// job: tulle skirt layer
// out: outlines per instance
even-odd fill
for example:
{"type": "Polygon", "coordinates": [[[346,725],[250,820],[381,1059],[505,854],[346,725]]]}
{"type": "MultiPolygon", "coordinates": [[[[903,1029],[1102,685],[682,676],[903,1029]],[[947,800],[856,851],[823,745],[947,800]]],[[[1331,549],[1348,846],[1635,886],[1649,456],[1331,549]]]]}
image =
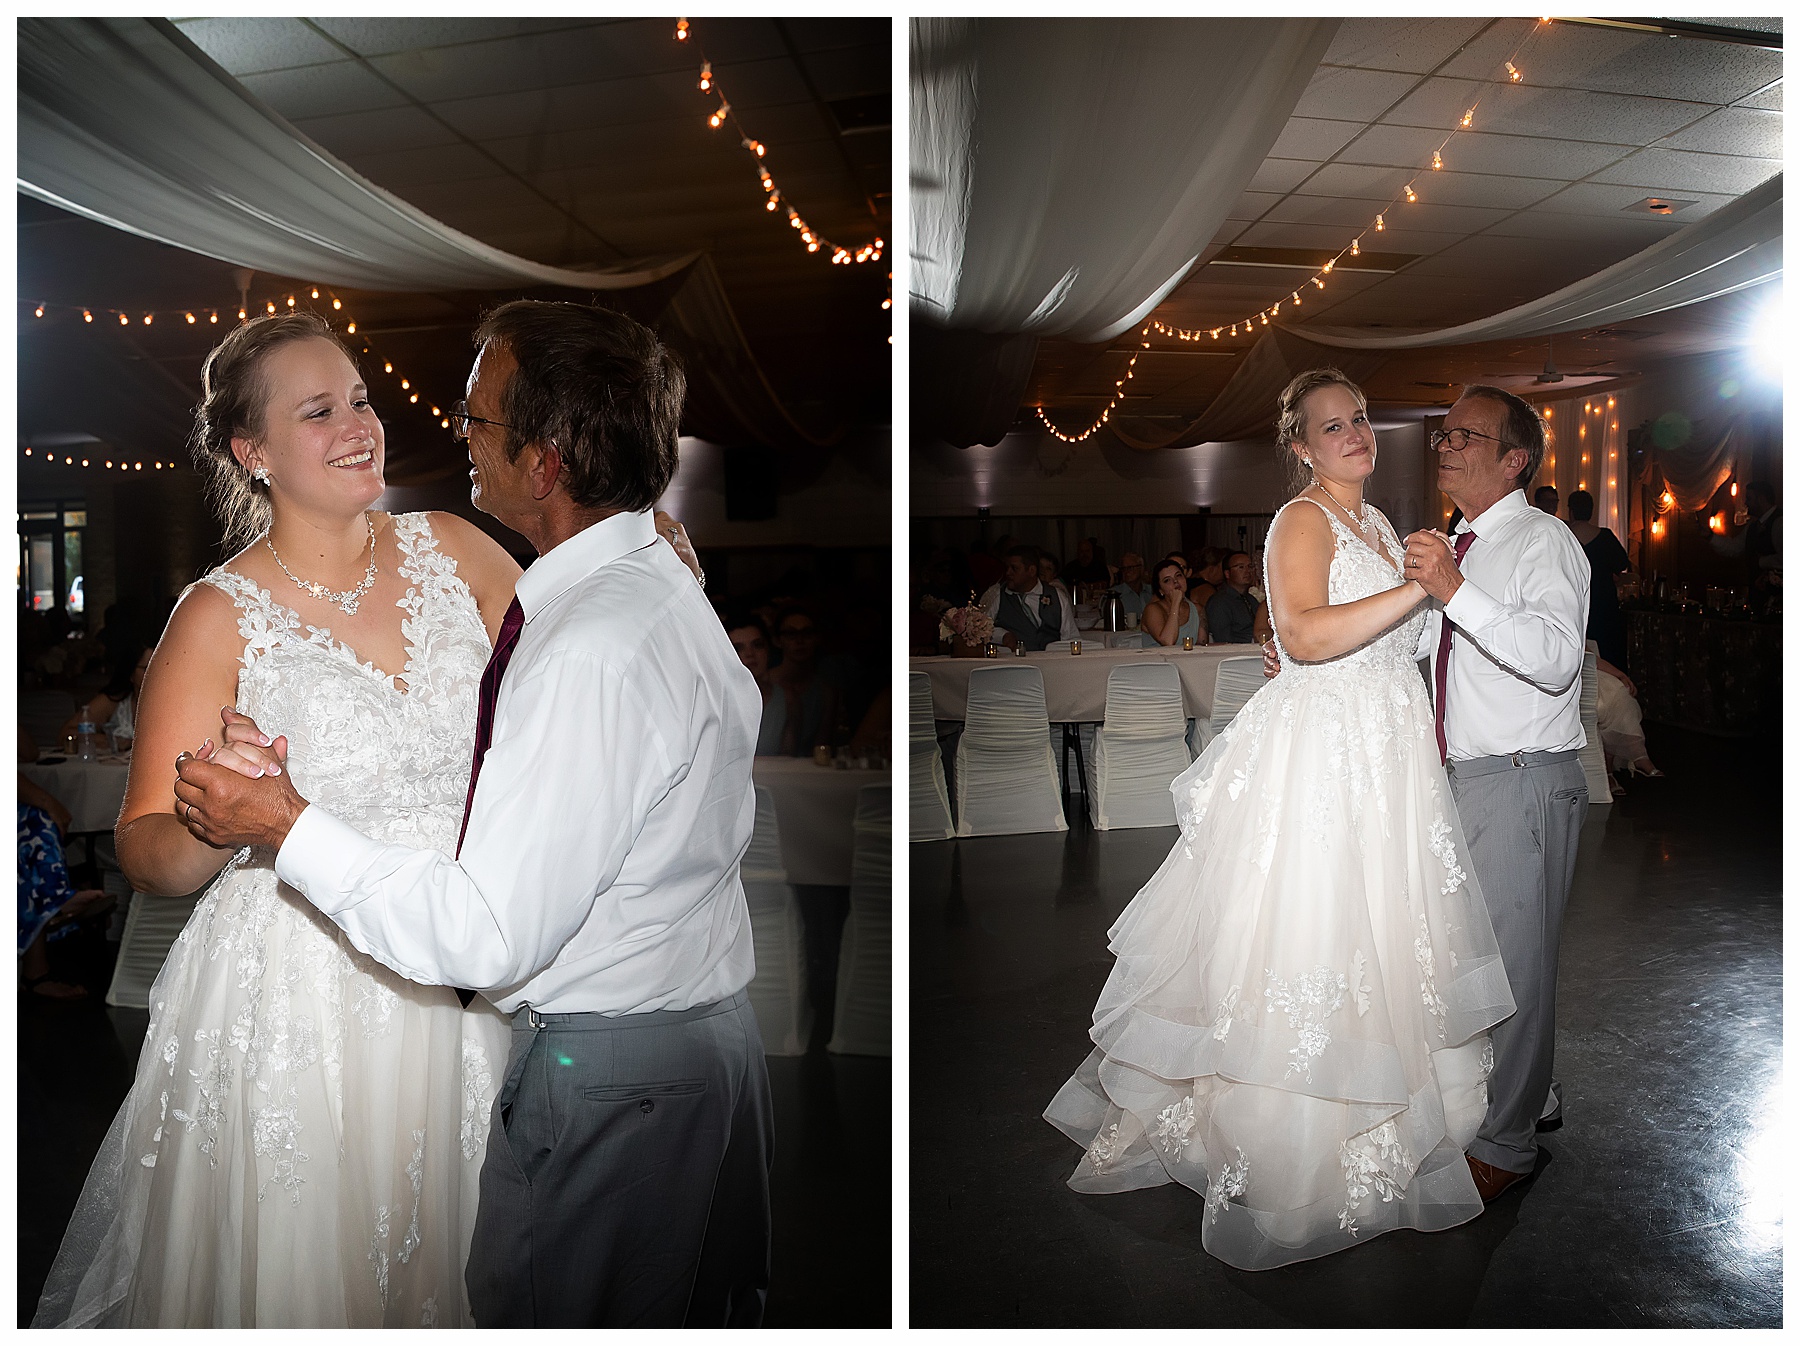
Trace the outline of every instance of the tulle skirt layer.
{"type": "Polygon", "coordinates": [[[151,991],[151,1021],[132,1089],[101,1147],[40,1304],[36,1326],[468,1326],[464,1275],[491,1106],[510,1047],[508,1022],[480,1000],[465,1012],[452,989],[416,986],[352,949],[333,925],[276,879],[266,854],[226,870],[197,907],[151,991]]]}
{"type": "Polygon", "coordinates": [[[1173,786],[1181,838],[1110,932],[1116,964],[1094,1010],[1092,1052],[1044,1115],[1086,1150],[1070,1181],[1079,1191],[1114,1192],[1178,1180],[1205,1196],[1203,1246],[1230,1265],[1259,1270],[1322,1255],[1393,1228],[1443,1229],[1473,1218],[1483,1208],[1462,1155],[1484,1116],[1491,1052],[1485,1030],[1514,1012],[1512,997],[1438,758],[1430,706],[1415,668],[1407,664],[1292,667],[1262,689],[1173,786]]]}

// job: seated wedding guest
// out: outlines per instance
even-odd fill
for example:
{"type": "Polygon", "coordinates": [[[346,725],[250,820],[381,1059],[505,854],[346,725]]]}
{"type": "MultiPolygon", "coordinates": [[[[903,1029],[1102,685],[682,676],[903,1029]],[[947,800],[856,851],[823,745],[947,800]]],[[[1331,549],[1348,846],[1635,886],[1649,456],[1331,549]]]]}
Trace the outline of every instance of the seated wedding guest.
{"type": "Polygon", "coordinates": [[[154,650],[149,645],[140,645],[133,650],[127,647],[130,663],[116,670],[107,686],[70,717],[63,727],[62,733],[65,739],[75,733],[79,722],[86,721],[93,724],[102,736],[111,735],[122,749],[127,749],[135,736],[134,725],[138,696],[154,650]]]}
{"type": "Polygon", "coordinates": [[[1102,548],[1095,537],[1088,537],[1080,540],[1077,545],[1075,560],[1064,570],[1062,578],[1066,586],[1072,589],[1088,584],[1105,586],[1111,584],[1113,578],[1102,548]]]}
{"type": "Polygon", "coordinates": [[[1629,557],[1615,533],[1592,522],[1595,505],[1593,496],[1585,490],[1577,490],[1568,498],[1569,524],[1591,567],[1591,583],[1586,638],[1596,641],[1601,658],[1619,669],[1626,665],[1625,623],[1620,609],[1614,575],[1630,570],[1629,557]]]}
{"type": "Polygon", "coordinates": [[[1180,559],[1170,558],[1158,563],[1154,573],[1157,594],[1144,607],[1141,628],[1162,646],[1177,646],[1190,637],[1196,647],[1208,643],[1207,626],[1199,606],[1187,598],[1185,569],[1180,559]]]}
{"type": "MultiPolygon", "coordinates": [[[[1557,514],[1560,502],[1559,492],[1554,485],[1544,485],[1537,488],[1533,495],[1533,503],[1536,508],[1553,516],[1557,514]]],[[[1573,518],[1574,499],[1571,495],[1571,518],[1573,518]]]]}
{"type": "MultiPolygon", "coordinates": [[[[1659,777],[1665,776],[1648,757],[1643,736],[1641,709],[1637,700],[1635,685],[1623,671],[1601,657],[1597,662],[1599,675],[1597,687],[1597,722],[1609,770],[1624,775],[1659,777]]],[[[1614,784],[1614,794],[1624,794],[1623,787],[1614,784]]]]}
{"type": "Polygon", "coordinates": [[[1118,581],[1112,587],[1110,591],[1120,597],[1124,612],[1141,615],[1145,606],[1156,593],[1146,574],[1143,559],[1137,552],[1125,552],[1121,557],[1118,581]]]}
{"type": "Polygon", "coordinates": [[[1206,610],[1207,622],[1215,644],[1256,644],[1256,615],[1259,604],[1249,592],[1255,580],[1254,559],[1249,553],[1239,551],[1230,554],[1226,567],[1224,584],[1209,600],[1206,610]]]}
{"type": "Polygon", "coordinates": [[[1192,563],[1189,567],[1189,598],[1204,611],[1208,603],[1224,582],[1224,564],[1227,553],[1218,548],[1207,546],[1193,554],[1192,563]]]}
{"type": "Polygon", "coordinates": [[[1038,548],[1028,544],[1011,545],[1005,553],[1002,579],[981,595],[981,604],[995,623],[995,640],[1010,649],[1042,650],[1051,642],[1079,638],[1072,604],[1054,587],[1046,587],[1040,577],[1038,548]]]}
{"type": "Polygon", "coordinates": [[[839,716],[841,690],[826,677],[819,660],[819,631],[810,613],[798,606],[787,607],[778,616],[774,636],[783,656],[772,677],[784,698],[779,756],[810,756],[818,745],[831,746],[831,737],[839,716]]]}
{"type": "Polygon", "coordinates": [[[72,922],[82,916],[96,914],[112,900],[103,889],[76,890],[69,879],[61,840],[71,820],[68,808],[20,772],[18,780],[18,938],[21,988],[39,998],[55,1001],[81,1001],[89,997],[84,987],[52,978],[46,945],[49,939],[74,928],[72,922]]]}
{"type": "Polygon", "coordinates": [[[746,614],[727,623],[727,634],[740,660],[753,676],[763,699],[763,708],[755,753],[759,756],[779,754],[785,722],[786,698],[775,685],[770,666],[771,643],[766,625],[755,614],[746,614]]]}
{"type": "Polygon", "coordinates": [[[1040,580],[1055,591],[1063,604],[1072,611],[1078,601],[1070,585],[1060,578],[1060,569],[1058,561],[1048,553],[1040,553],[1039,568],[1040,580]]]}

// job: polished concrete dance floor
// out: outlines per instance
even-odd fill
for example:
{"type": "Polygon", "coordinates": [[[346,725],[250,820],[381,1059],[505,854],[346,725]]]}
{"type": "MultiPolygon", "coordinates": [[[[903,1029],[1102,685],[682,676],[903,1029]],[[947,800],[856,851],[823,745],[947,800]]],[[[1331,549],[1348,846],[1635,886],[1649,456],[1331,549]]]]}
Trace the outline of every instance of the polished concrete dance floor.
{"type": "MultiPolygon", "coordinates": [[[[774,1236],[772,1280],[765,1321],[767,1326],[887,1326],[891,1320],[891,1066],[888,1057],[833,1056],[822,1049],[831,1029],[827,1012],[815,1026],[812,1051],[805,1057],[769,1059],[777,1144],[772,1183],[774,1236]]],[[[90,1164],[127,1090],[149,1018],[145,1011],[41,1006],[21,996],[18,1174],[18,1323],[27,1326],[90,1164]]],[[[111,971],[103,941],[95,937],[84,948],[57,954],[57,971],[87,981],[99,1000],[111,971]]]]}
{"type": "Polygon", "coordinates": [[[1239,1273],[1201,1249],[1202,1199],[1180,1185],[1112,1195],[1079,1196],[1064,1185],[1080,1153],[1040,1112],[1087,1052],[1090,1009],[1111,967],[1105,931],[1168,851],[1175,829],[986,838],[911,846],[911,1321],[914,1326],[1454,1326],[1593,1327],[1781,1325],[1782,1183],[1789,1153],[1777,1117],[1781,1069],[1780,769],[1773,742],[1721,741],[1650,726],[1649,741],[1667,779],[1631,782],[1630,796],[1589,814],[1565,927],[1559,984],[1557,1074],[1565,1089],[1565,1127],[1543,1137],[1539,1170],[1468,1224],[1434,1236],[1398,1231],[1331,1257],[1268,1272],[1239,1273]]]}

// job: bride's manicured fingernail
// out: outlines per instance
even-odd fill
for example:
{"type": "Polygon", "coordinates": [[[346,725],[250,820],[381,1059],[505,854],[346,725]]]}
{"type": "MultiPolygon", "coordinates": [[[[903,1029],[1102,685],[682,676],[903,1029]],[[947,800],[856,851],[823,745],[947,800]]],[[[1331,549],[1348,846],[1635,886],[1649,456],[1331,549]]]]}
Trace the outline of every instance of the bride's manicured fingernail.
{"type": "Polygon", "coordinates": [[[271,746],[272,740],[265,735],[259,735],[259,743],[263,746],[271,746]]]}
{"type": "Polygon", "coordinates": [[[269,764],[268,771],[270,775],[279,776],[281,773],[281,767],[277,764],[269,764]]]}

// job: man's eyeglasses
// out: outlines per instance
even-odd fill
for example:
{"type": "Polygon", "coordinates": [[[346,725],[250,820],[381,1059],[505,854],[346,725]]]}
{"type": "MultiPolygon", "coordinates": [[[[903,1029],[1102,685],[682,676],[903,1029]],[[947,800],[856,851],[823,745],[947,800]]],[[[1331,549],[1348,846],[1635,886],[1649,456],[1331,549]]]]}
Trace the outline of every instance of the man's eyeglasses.
{"type": "Polygon", "coordinates": [[[511,430],[513,427],[506,424],[470,415],[468,411],[468,404],[466,400],[459,400],[451,407],[450,420],[453,437],[460,442],[469,438],[469,428],[471,424],[483,424],[511,430]]]}
{"type": "Polygon", "coordinates": [[[1481,438],[1509,448],[1523,447],[1484,433],[1458,427],[1449,430],[1439,429],[1431,432],[1429,439],[1430,446],[1434,451],[1447,442],[1452,451],[1461,452],[1467,449],[1470,438],[1481,438]]]}

